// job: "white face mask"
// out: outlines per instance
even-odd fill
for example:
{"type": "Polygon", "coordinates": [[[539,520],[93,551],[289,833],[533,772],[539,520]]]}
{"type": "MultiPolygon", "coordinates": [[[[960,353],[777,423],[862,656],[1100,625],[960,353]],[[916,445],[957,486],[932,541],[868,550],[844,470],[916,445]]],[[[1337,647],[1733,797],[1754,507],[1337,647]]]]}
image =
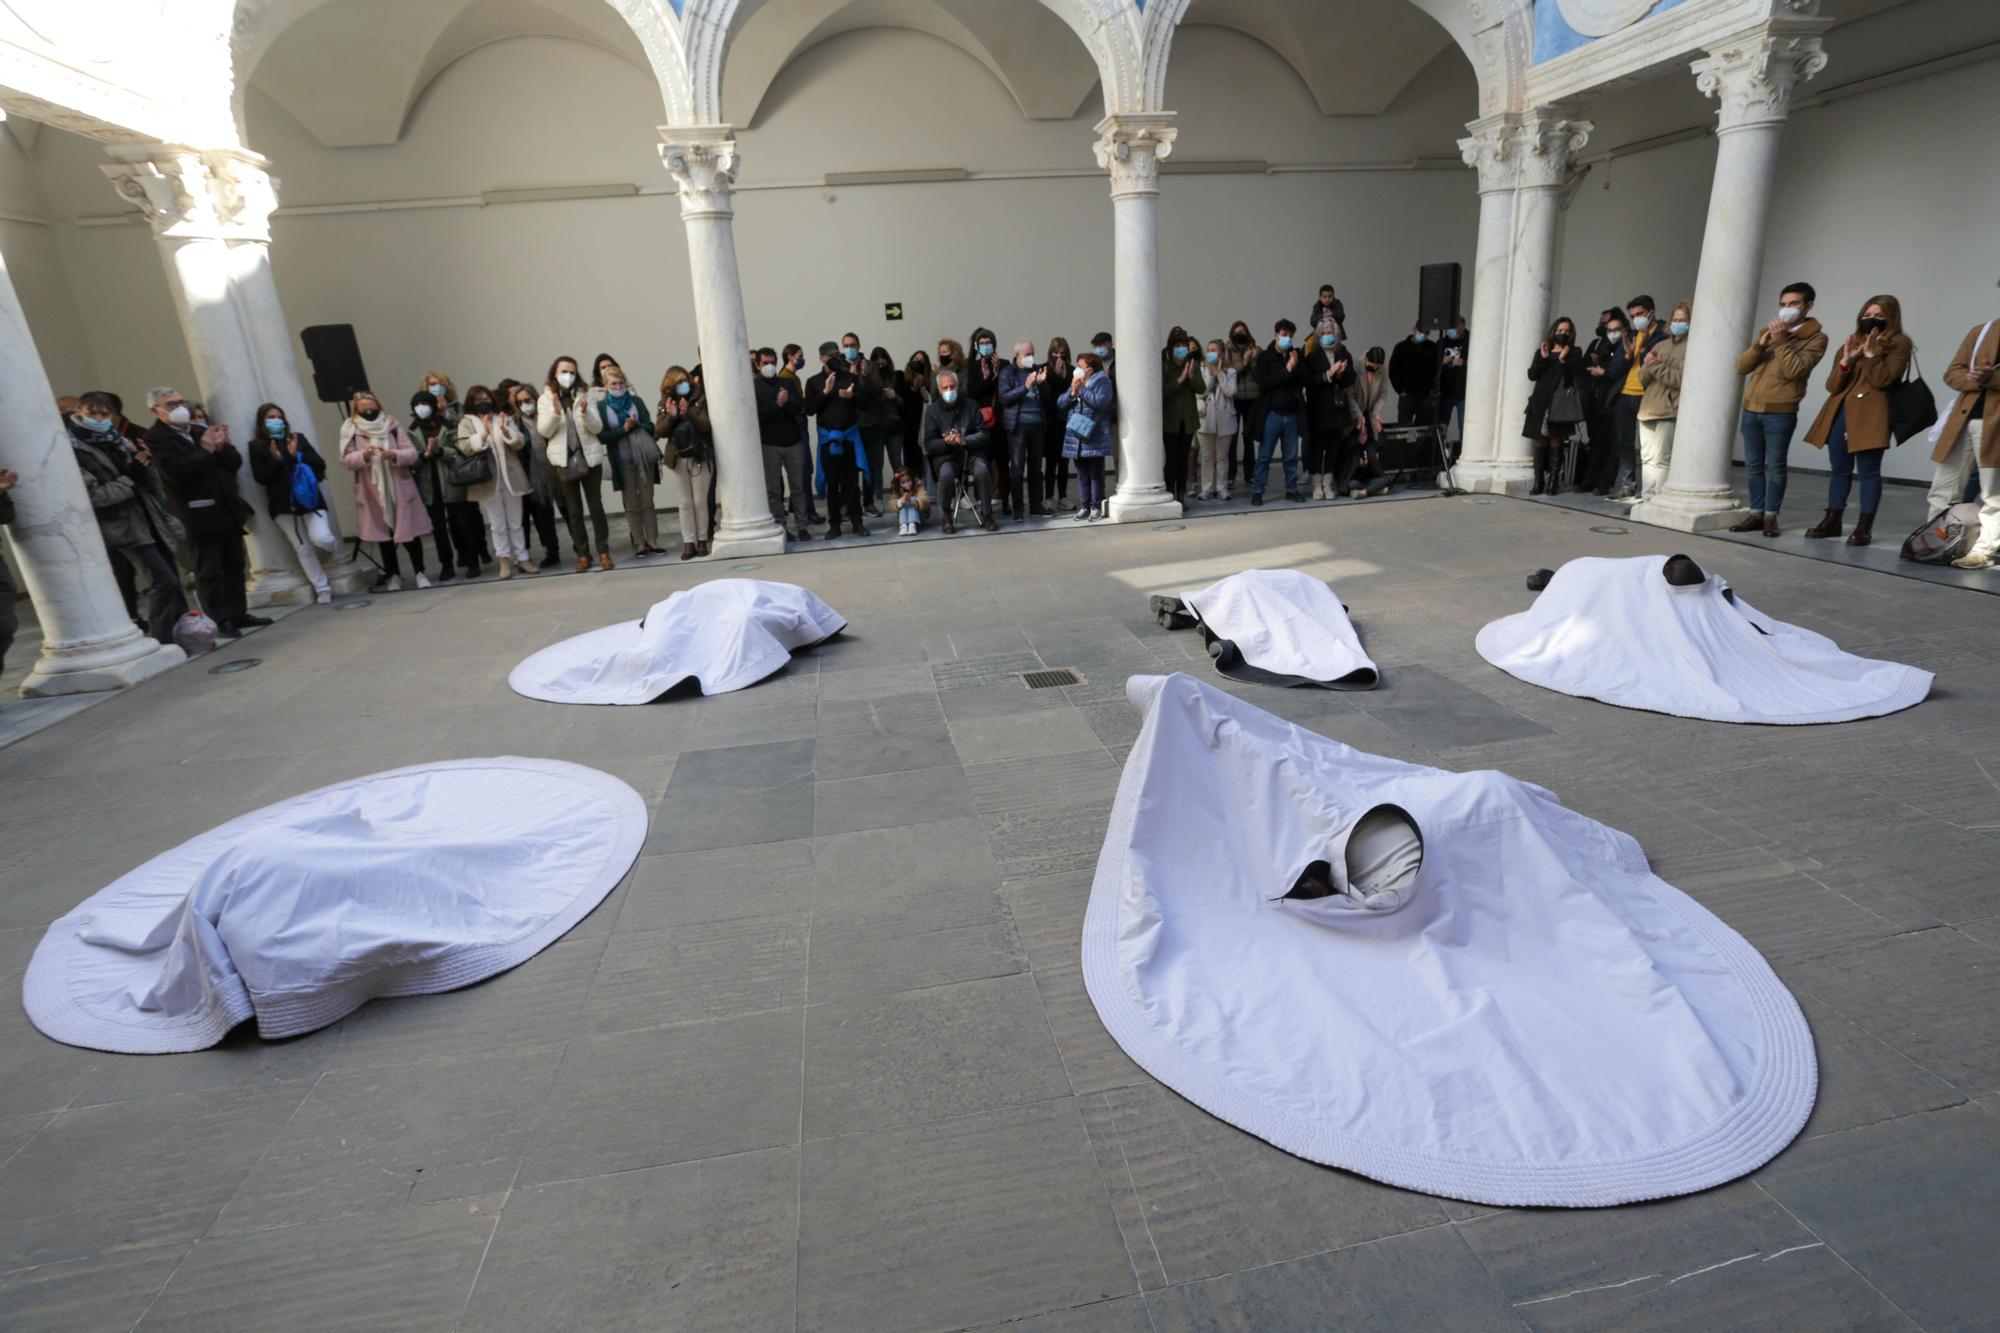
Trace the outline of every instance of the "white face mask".
{"type": "Polygon", "coordinates": [[[773,379],[777,377],[779,369],[776,363],[765,363],[760,368],[760,372],[763,377],[767,379],[773,379]]]}
{"type": "Polygon", "coordinates": [[[185,404],[180,404],[171,409],[168,415],[168,420],[178,426],[185,426],[191,421],[191,413],[185,404]]]}
{"type": "Polygon", "coordinates": [[[565,370],[558,372],[556,379],[560,387],[567,389],[574,385],[576,377],[573,372],[565,370]]]}
{"type": "Polygon", "coordinates": [[[1651,323],[1651,318],[1643,314],[1631,316],[1631,327],[1636,331],[1642,332],[1649,328],[1651,323]]]}
{"type": "Polygon", "coordinates": [[[1033,369],[1034,359],[1032,355],[1022,355],[1016,358],[1016,363],[1019,368],[1025,370],[1033,369]]]}
{"type": "Polygon", "coordinates": [[[1777,316],[1779,321],[1788,325],[1796,323],[1804,316],[1803,308],[1786,306],[1779,309],[1777,316]]]}
{"type": "Polygon", "coordinates": [[[426,419],[431,416],[433,410],[430,405],[419,403],[414,409],[416,416],[421,419],[426,419]]]}

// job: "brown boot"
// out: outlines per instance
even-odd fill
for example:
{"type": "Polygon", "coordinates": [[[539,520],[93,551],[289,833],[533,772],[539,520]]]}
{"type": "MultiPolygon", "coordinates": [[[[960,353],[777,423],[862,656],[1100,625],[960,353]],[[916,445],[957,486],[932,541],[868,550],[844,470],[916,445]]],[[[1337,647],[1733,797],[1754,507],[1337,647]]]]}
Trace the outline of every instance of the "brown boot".
{"type": "Polygon", "coordinates": [[[514,575],[513,563],[509,557],[501,557],[498,561],[498,580],[507,581],[512,579],[514,575]]]}
{"type": "Polygon", "coordinates": [[[576,564],[576,572],[580,573],[584,573],[589,571],[591,567],[591,559],[588,554],[578,556],[576,564]]]}
{"type": "Polygon", "coordinates": [[[680,558],[682,561],[690,560],[696,557],[697,551],[695,544],[691,543],[684,543],[681,551],[680,558]]]}
{"type": "Polygon", "coordinates": [[[1875,515],[1871,512],[1864,512],[1859,515],[1854,531],[1847,537],[1847,545],[1864,546],[1872,543],[1872,526],[1875,515]]]}
{"type": "Polygon", "coordinates": [[[1728,530],[1733,533],[1741,533],[1756,532],[1763,528],[1766,520],[1762,514],[1752,512],[1731,526],[1728,530]]]}
{"type": "Polygon", "coordinates": [[[613,560],[608,551],[600,552],[598,558],[599,568],[606,571],[612,570],[614,566],[613,560]]]}
{"type": "Polygon", "coordinates": [[[1820,522],[1805,530],[1804,536],[1810,538],[1821,538],[1840,536],[1843,530],[1842,519],[1843,509],[1828,508],[1820,522]]]}
{"type": "Polygon", "coordinates": [[[1766,513],[1762,520],[1762,535],[1767,538],[1773,538],[1781,535],[1775,513],[1766,513]]]}

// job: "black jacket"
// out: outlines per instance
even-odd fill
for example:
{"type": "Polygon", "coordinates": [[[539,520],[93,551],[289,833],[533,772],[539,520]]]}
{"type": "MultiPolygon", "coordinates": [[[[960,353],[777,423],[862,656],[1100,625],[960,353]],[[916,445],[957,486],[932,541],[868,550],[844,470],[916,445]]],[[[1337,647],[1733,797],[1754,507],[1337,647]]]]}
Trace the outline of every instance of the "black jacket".
{"type": "Polygon", "coordinates": [[[1469,333],[1456,340],[1446,341],[1441,344],[1439,353],[1441,360],[1439,375],[1440,397],[1445,400],[1463,400],[1466,395],[1466,360],[1469,338],[1469,333]],[[1452,362],[1455,353],[1456,365],[1452,362]]]}
{"type": "Polygon", "coordinates": [[[827,370],[824,366],[805,381],[806,393],[805,411],[817,418],[821,429],[842,430],[858,427],[863,410],[877,393],[872,380],[861,376],[843,366],[837,365],[833,368],[834,383],[831,392],[826,390],[827,370]],[[854,389],[852,397],[841,397],[842,390],[854,389]]]}
{"type": "Polygon", "coordinates": [[[759,422],[760,439],[763,446],[783,448],[798,444],[800,439],[800,420],[804,413],[804,402],[799,388],[795,383],[780,376],[765,378],[760,371],[753,384],[759,422]],[[778,401],[779,390],[787,390],[786,401],[781,405],[778,401]]]}
{"type": "MultiPolygon", "coordinates": [[[[265,438],[252,444],[250,462],[253,479],[264,487],[268,513],[273,517],[314,511],[303,510],[296,505],[292,493],[294,462],[285,441],[265,438]]],[[[295,436],[299,446],[297,459],[306,463],[320,483],[324,500],[327,465],[305,436],[295,436]]]]}
{"type": "Polygon", "coordinates": [[[212,453],[201,446],[197,437],[183,434],[165,422],[158,422],[144,434],[154,467],[175,507],[177,515],[191,539],[242,535],[250,510],[239,489],[237,477],[242,458],[234,446],[226,443],[212,453]]]}
{"type": "Polygon", "coordinates": [[[1275,340],[1258,353],[1253,374],[1259,389],[1259,406],[1267,413],[1297,415],[1302,409],[1306,354],[1296,348],[1286,352],[1278,351],[1275,340]],[[1296,368],[1287,369],[1287,361],[1296,352],[1299,358],[1296,368]]]}
{"type": "Polygon", "coordinates": [[[1585,351],[1583,365],[1585,372],[1593,365],[1605,367],[1606,372],[1601,378],[1583,374],[1578,382],[1584,387],[1587,407],[1594,413],[1610,412],[1614,407],[1631,366],[1627,338],[1614,343],[1607,338],[1600,337],[1593,340],[1585,351]]]}
{"type": "Polygon", "coordinates": [[[1584,376],[1585,355],[1573,348],[1565,360],[1538,350],[1526,373],[1533,386],[1524,419],[1522,436],[1532,439],[1541,438],[1545,433],[1552,436],[1565,437],[1574,431],[1574,424],[1551,424],[1547,432],[1543,431],[1544,417],[1559,385],[1579,385],[1584,376]]]}
{"type": "Polygon", "coordinates": [[[1301,366],[1307,395],[1307,421],[1314,431],[1347,431],[1354,425],[1347,397],[1356,380],[1353,354],[1343,343],[1330,350],[1315,345],[1301,366]],[[1345,369],[1330,381],[1325,377],[1336,361],[1347,361],[1345,369]]]}
{"type": "Polygon", "coordinates": [[[946,404],[940,395],[926,407],[921,426],[921,444],[926,455],[934,461],[985,453],[991,438],[989,431],[983,426],[978,406],[961,391],[957,403],[946,404]],[[964,443],[963,448],[944,439],[945,432],[955,428],[960,432],[964,443]]]}
{"type": "Polygon", "coordinates": [[[1432,390],[1439,367],[1440,353],[1436,344],[1426,341],[1420,343],[1407,337],[1396,344],[1390,355],[1388,370],[1391,387],[1399,395],[1420,399],[1427,397],[1432,390]]]}
{"type": "Polygon", "coordinates": [[[1305,322],[1299,325],[1301,332],[1309,336],[1317,336],[1319,322],[1330,315],[1337,327],[1343,342],[1346,335],[1344,303],[1337,298],[1329,306],[1316,301],[1305,322]]]}

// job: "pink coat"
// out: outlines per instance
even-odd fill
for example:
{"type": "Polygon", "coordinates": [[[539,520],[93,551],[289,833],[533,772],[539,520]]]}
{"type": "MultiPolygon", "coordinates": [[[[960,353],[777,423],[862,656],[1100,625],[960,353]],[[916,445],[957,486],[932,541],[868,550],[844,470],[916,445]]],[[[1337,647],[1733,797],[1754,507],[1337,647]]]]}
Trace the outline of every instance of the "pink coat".
{"type": "Polygon", "coordinates": [[[384,445],[388,453],[395,521],[392,533],[375,481],[375,470],[364,453],[370,441],[349,421],[341,424],[342,465],[354,472],[358,535],[362,540],[408,542],[431,534],[432,526],[411,473],[419,454],[400,422],[390,416],[384,445]]]}

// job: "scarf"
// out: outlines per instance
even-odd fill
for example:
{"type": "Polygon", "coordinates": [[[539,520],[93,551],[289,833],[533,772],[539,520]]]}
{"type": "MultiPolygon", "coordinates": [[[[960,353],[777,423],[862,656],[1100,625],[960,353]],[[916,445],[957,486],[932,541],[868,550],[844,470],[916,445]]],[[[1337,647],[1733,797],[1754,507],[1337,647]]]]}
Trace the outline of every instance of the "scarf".
{"type": "MultiPolygon", "coordinates": [[[[374,490],[385,528],[390,532],[392,540],[398,525],[398,500],[395,483],[395,476],[389,455],[385,452],[369,461],[366,474],[374,490]]],[[[384,412],[371,421],[356,416],[349,419],[349,425],[370,444],[386,449],[391,419],[384,412]]]]}

